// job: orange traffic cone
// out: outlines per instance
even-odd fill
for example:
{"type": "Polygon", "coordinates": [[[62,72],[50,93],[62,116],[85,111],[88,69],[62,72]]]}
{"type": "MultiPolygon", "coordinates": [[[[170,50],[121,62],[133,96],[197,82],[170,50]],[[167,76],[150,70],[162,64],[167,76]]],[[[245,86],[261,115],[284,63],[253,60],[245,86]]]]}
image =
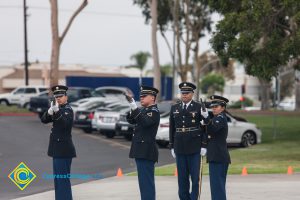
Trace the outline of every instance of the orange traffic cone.
{"type": "Polygon", "coordinates": [[[174,176],[178,176],[178,173],[177,166],[174,171],[174,176]]]}
{"type": "Polygon", "coordinates": [[[293,170],[292,166],[289,166],[287,172],[288,175],[292,175],[293,174],[293,170]]]}
{"type": "Polygon", "coordinates": [[[247,168],[245,167],[243,167],[242,172],[241,176],[242,175],[243,176],[247,176],[248,175],[247,168]]]}
{"type": "Polygon", "coordinates": [[[117,175],[116,176],[118,177],[122,177],[123,175],[121,168],[118,168],[117,175]]]}

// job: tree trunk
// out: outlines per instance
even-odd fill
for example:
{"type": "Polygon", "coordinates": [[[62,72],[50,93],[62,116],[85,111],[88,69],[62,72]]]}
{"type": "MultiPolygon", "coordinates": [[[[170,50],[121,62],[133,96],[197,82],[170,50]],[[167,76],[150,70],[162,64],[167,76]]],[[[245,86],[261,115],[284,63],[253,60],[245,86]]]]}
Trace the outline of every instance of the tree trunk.
{"type": "Polygon", "coordinates": [[[53,86],[58,84],[59,76],[59,59],[60,43],[59,38],[58,19],[58,5],[57,0],[50,0],[51,10],[51,19],[52,39],[52,49],[51,53],[50,70],[50,88],[53,86]]]}
{"type": "Polygon", "coordinates": [[[58,1],[56,0],[48,0],[50,1],[51,13],[51,20],[52,40],[52,49],[51,53],[50,70],[50,87],[59,83],[59,62],[60,48],[61,44],[70,28],[72,23],[76,17],[83,9],[88,4],[88,0],[83,0],[81,4],[78,8],[73,14],[68,22],[68,23],[65,29],[62,34],[62,36],[59,36],[58,15],[58,1]]]}
{"type": "Polygon", "coordinates": [[[153,54],[154,68],[154,87],[158,89],[160,91],[157,96],[157,100],[160,101],[161,99],[161,75],[160,71],[159,58],[157,40],[157,0],[149,0],[149,2],[151,5],[151,9],[152,27],[152,47],[153,51],[152,56],[153,54]]]}
{"type": "Polygon", "coordinates": [[[295,109],[296,111],[300,111],[300,80],[296,79],[295,86],[295,109]]]}
{"type": "Polygon", "coordinates": [[[270,82],[263,79],[259,78],[259,80],[261,87],[261,110],[268,110],[270,107],[270,102],[269,104],[270,96],[270,82]]]}

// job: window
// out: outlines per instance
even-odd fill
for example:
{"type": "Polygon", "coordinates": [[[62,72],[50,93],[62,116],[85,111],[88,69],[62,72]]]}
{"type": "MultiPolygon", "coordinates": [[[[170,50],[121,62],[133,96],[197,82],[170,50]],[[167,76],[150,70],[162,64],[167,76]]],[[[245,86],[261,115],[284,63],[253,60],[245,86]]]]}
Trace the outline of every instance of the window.
{"type": "Polygon", "coordinates": [[[39,92],[42,92],[47,91],[47,88],[39,88],[39,92]]]}
{"type": "Polygon", "coordinates": [[[91,97],[91,94],[90,90],[81,90],[81,93],[82,97],[91,97]]]}
{"type": "Polygon", "coordinates": [[[25,94],[35,94],[36,93],[36,89],[34,88],[26,88],[25,90],[25,94]]]}
{"type": "Polygon", "coordinates": [[[20,88],[16,90],[13,94],[24,94],[25,90],[25,88],[20,88]]]}
{"type": "Polygon", "coordinates": [[[122,91],[113,89],[107,89],[105,92],[105,94],[110,95],[121,95],[124,93],[122,91]]]}

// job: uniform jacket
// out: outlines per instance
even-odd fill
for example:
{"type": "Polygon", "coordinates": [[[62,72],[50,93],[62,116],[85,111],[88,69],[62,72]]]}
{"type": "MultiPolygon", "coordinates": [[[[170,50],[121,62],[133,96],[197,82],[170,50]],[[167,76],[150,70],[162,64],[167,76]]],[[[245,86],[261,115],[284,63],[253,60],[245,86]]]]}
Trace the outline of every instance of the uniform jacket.
{"type": "Polygon", "coordinates": [[[181,154],[192,154],[198,152],[200,152],[200,148],[203,147],[205,148],[207,143],[207,136],[203,130],[200,123],[202,119],[201,112],[201,104],[194,101],[192,101],[185,112],[183,109],[183,103],[181,102],[176,104],[171,107],[170,116],[169,134],[170,142],[170,148],[174,148],[175,152],[181,154]],[[178,128],[182,129],[183,128],[191,128],[191,127],[198,130],[182,132],[177,131],[178,128]]]}
{"type": "Polygon", "coordinates": [[[59,111],[53,115],[52,116],[47,113],[49,112],[45,112],[41,119],[42,123],[53,123],[51,131],[48,149],[48,154],[50,157],[59,158],[69,158],[76,157],[76,153],[74,145],[72,141],[71,130],[72,130],[73,120],[73,111],[69,104],[68,103],[63,105],[59,106],[59,111]]]}
{"type": "Polygon", "coordinates": [[[231,162],[229,153],[227,148],[227,144],[226,140],[228,135],[228,127],[226,114],[223,112],[218,115],[209,117],[211,118],[207,126],[208,138],[209,138],[207,150],[207,161],[210,162],[214,162],[229,163],[231,162]]]}
{"type": "Polygon", "coordinates": [[[158,148],[156,144],[156,136],[160,120],[160,114],[156,104],[145,108],[138,108],[133,111],[127,115],[127,121],[131,124],[135,124],[135,129],[132,140],[130,152],[129,157],[132,158],[136,158],[145,159],[157,162],[158,160],[158,148]]]}

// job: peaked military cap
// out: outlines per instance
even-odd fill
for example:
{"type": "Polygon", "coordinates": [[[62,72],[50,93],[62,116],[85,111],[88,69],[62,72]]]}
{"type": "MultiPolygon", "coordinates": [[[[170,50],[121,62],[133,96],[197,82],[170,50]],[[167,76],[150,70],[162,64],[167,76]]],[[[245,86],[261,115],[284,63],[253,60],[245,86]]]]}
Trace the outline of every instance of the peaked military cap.
{"type": "Polygon", "coordinates": [[[229,101],[227,98],[217,95],[212,95],[211,97],[210,95],[211,104],[210,102],[210,107],[212,107],[218,105],[222,106],[226,106],[229,101]]]}
{"type": "Polygon", "coordinates": [[[179,84],[179,86],[181,93],[185,93],[194,92],[194,91],[196,88],[196,87],[193,83],[187,82],[183,82],[179,84]]]}
{"type": "Polygon", "coordinates": [[[158,92],[159,94],[159,90],[153,87],[143,85],[143,86],[140,87],[140,97],[147,96],[147,95],[151,95],[156,96],[157,94],[158,92]]]}
{"type": "Polygon", "coordinates": [[[68,87],[63,85],[55,85],[57,86],[53,86],[51,89],[53,93],[54,97],[58,97],[66,95],[66,91],[68,90],[68,87]]]}

